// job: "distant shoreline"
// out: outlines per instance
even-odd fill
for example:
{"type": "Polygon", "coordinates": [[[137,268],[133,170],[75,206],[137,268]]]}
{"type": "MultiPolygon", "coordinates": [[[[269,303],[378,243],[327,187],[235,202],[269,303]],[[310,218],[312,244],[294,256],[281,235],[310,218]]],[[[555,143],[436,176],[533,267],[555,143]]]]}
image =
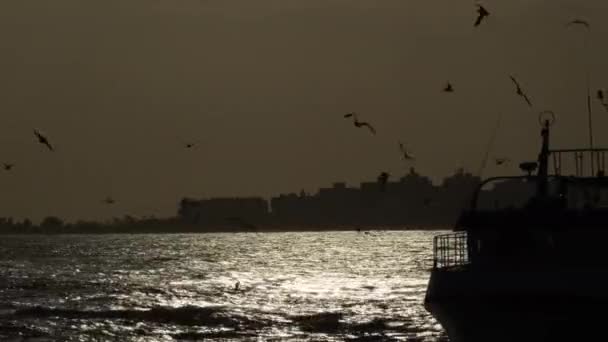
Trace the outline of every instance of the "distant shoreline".
{"type": "Polygon", "coordinates": [[[201,226],[179,225],[160,227],[143,227],[135,225],[135,227],[124,227],[102,226],[94,228],[82,228],[77,225],[65,225],[67,226],[50,228],[38,227],[31,227],[35,229],[27,229],[23,230],[15,229],[0,229],[0,235],[96,235],[119,234],[207,234],[211,233],[215,234],[220,233],[271,233],[294,232],[334,232],[351,231],[355,232],[359,231],[363,232],[368,231],[442,231],[451,230],[453,226],[443,225],[410,225],[388,226],[328,226],[308,227],[304,226],[290,227],[260,226],[253,229],[246,229],[235,227],[209,227],[201,226]]]}

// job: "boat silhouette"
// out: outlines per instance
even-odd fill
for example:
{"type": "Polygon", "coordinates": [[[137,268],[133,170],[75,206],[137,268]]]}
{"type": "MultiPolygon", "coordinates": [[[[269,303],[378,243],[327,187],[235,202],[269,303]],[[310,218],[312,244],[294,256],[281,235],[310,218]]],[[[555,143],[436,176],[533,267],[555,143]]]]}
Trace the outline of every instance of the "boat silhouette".
{"type": "Polygon", "coordinates": [[[537,161],[519,164],[525,175],[519,176],[493,177],[482,181],[471,197],[471,204],[462,213],[452,233],[436,236],[433,242],[433,265],[425,299],[425,307],[443,326],[452,342],[491,341],[580,341],[603,340],[604,315],[608,302],[608,205],[608,179],[605,175],[607,149],[593,147],[578,149],[551,149],[549,145],[551,120],[543,120],[541,124],[542,145],[537,161]],[[507,184],[525,184],[529,189],[529,196],[521,206],[493,207],[483,200],[485,187],[502,183],[507,184]],[[567,160],[574,168],[573,174],[566,174],[564,166],[567,160]]]}

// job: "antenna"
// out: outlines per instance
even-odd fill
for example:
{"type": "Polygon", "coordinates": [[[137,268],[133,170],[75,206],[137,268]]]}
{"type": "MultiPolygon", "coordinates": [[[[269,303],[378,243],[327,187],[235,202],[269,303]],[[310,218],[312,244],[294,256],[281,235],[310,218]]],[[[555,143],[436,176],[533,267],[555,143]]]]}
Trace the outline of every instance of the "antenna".
{"type": "Polygon", "coordinates": [[[573,25],[580,25],[585,28],[585,32],[583,38],[583,46],[585,77],[587,97],[588,126],[589,136],[589,148],[591,152],[592,157],[590,158],[591,174],[594,175],[595,173],[595,162],[593,157],[594,139],[593,135],[592,116],[592,108],[591,101],[590,88],[589,55],[587,49],[588,45],[588,41],[590,30],[590,25],[588,21],[580,19],[577,19],[572,21],[566,25],[567,27],[573,25]]]}
{"type": "MultiPolygon", "coordinates": [[[[590,90],[590,83],[589,62],[589,58],[587,53],[587,36],[585,36],[584,41],[584,46],[583,48],[586,55],[585,67],[586,77],[587,104],[588,117],[589,147],[593,154],[594,142],[593,132],[592,117],[592,108],[590,90]]],[[[594,158],[590,158],[591,175],[595,175],[595,171],[594,158]]]]}

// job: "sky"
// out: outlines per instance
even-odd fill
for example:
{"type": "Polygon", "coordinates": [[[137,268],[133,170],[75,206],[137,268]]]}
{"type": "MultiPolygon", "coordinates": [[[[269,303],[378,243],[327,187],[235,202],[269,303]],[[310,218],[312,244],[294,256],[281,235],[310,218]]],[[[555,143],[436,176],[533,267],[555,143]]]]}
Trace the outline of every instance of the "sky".
{"type": "MultiPolygon", "coordinates": [[[[255,0],[3,0],[0,9],[0,162],[15,163],[13,171],[0,173],[0,216],[37,219],[53,214],[68,219],[107,219],[114,216],[174,215],[181,197],[204,198],[218,196],[269,196],[303,190],[312,193],[339,180],[354,186],[387,171],[396,179],[412,166],[438,183],[461,166],[477,175],[499,114],[502,118],[489,157],[508,157],[517,163],[500,167],[488,163],[481,176],[518,172],[517,161],[535,160],[540,141],[537,112],[552,109],[558,118],[552,133],[553,147],[587,147],[585,73],[589,71],[592,90],[608,86],[608,48],[603,44],[608,33],[608,2],[601,0],[485,0],[484,5],[492,14],[476,29],[474,1],[457,0],[255,0]],[[341,116],[353,110],[376,127],[377,136],[356,128],[341,116]],[[533,102],[533,109],[515,94],[509,75],[515,75],[533,102]],[[50,153],[33,137],[32,129],[43,130],[57,149],[50,153]],[[416,157],[414,163],[401,161],[397,141],[404,142],[416,157]],[[589,33],[582,27],[563,27],[574,18],[584,18],[593,25],[589,33]],[[448,80],[454,85],[454,94],[440,92],[448,80]],[[112,207],[101,203],[109,195],[117,201],[112,207]],[[183,148],[186,142],[197,142],[194,149],[183,148]]],[[[607,145],[608,113],[594,100],[593,117],[597,145],[607,145]]]]}

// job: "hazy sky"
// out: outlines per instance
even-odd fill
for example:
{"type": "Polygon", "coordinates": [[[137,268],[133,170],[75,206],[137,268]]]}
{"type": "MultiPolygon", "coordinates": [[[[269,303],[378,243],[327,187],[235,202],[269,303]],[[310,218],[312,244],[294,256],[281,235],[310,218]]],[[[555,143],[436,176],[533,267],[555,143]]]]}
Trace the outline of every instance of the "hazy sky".
{"type": "MultiPolygon", "coordinates": [[[[474,1],[434,0],[58,0],[4,0],[0,4],[0,88],[2,92],[0,162],[15,162],[14,171],[0,173],[0,216],[40,218],[50,214],[68,218],[106,218],[125,214],[166,216],[174,214],[180,197],[271,195],[303,189],[309,192],[343,179],[353,186],[386,170],[396,177],[411,165],[399,159],[397,140],[403,141],[417,155],[416,168],[438,181],[459,166],[477,171],[499,111],[505,114],[490,156],[505,156],[516,160],[535,159],[539,142],[537,111],[552,108],[558,117],[553,136],[554,147],[587,144],[584,75],[587,58],[593,89],[608,85],[606,38],[608,34],[608,2],[604,0],[489,0],[484,3],[492,15],[476,30],[474,1]],[[376,126],[379,134],[374,137],[341,118],[348,111],[355,111],[376,126]],[[514,73],[536,106],[531,111],[515,93],[507,75],[514,73]],[[585,29],[563,27],[567,21],[581,17],[593,23],[586,52],[584,48],[585,29]],[[58,150],[52,154],[34,141],[33,127],[46,132],[58,150]],[[449,79],[457,91],[449,95],[439,91],[449,79]],[[100,203],[108,195],[118,200],[113,207],[100,203]],[[185,150],[184,142],[199,141],[197,149],[185,150]]],[[[596,104],[594,114],[597,144],[607,145],[608,112],[596,104]]],[[[516,172],[515,168],[498,169],[490,164],[484,176],[501,171],[516,172]]]]}

